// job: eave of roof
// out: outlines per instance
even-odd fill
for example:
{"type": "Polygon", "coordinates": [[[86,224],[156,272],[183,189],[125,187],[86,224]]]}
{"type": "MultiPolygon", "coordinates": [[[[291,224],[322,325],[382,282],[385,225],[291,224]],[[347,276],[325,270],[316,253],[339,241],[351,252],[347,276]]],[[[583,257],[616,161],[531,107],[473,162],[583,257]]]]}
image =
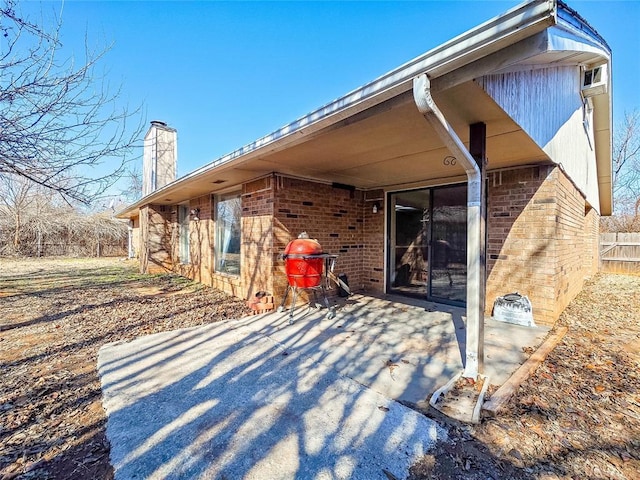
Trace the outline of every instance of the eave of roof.
{"type": "Polygon", "coordinates": [[[611,49],[606,41],[582,16],[576,11],[571,8],[565,3],[563,1],[559,0],[557,8],[557,16],[559,21],[571,26],[574,29],[581,32],[590,38],[594,39],[611,54],[611,49]]]}
{"type": "Polygon", "coordinates": [[[536,0],[521,4],[431,50],[367,84],[337,99],[267,135],[206,165],[155,191],[118,213],[118,217],[129,217],[141,206],[152,203],[156,199],[169,195],[172,189],[229,162],[261,152],[284,147],[291,141],[318,129],[322,128],[411,89],[413,77],[420,73],[429,72],[432,77],[442,75],[540,31],[556,23],[556,6],[553,0],[536,0]]]}

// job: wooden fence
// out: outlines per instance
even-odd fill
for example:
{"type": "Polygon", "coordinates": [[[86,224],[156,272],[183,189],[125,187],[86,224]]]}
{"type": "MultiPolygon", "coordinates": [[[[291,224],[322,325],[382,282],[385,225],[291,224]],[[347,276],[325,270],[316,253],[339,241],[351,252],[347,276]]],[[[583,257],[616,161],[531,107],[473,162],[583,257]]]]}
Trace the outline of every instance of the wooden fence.
{"type": "Polygon", "coordinates": [[[601,271],[609,273],[629,273],[640,274],[640,233],[600,233],[601,271]]]}

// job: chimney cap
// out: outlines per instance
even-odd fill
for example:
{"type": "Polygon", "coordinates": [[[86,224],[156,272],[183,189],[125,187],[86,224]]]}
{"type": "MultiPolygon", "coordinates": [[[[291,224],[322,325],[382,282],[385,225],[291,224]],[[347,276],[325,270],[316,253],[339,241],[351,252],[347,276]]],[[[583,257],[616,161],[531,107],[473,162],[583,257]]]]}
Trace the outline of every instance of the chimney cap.
{"type": "Polygon", "coordinates": [[[156,126],[167,127],[167,123],[162,121],[157,120],[153,120],[150,122],[152,126],[156,126]]]}

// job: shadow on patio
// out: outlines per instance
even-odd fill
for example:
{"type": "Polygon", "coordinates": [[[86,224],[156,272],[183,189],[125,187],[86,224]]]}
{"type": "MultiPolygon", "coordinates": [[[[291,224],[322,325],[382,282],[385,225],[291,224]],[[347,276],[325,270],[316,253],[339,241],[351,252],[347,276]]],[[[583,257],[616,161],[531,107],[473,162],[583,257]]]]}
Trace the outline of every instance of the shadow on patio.
{"type": "MultiPolygon", "coordinates": [[[[372,479],[405,478],[409,466],[445,434],[434,422],[401,404],[419,404],[462,368],[464,353],[463,309],[400,299],[354,295],[338,309],[336,318],[325,319],[325,310],[298,308],[294,325],[288,325],[288,313],[270,314],[143,337],[130,343],[105,344],[98,356],[104,403],[108,416],[107,434],[111,444],[111,460],[117,478],[293,478],[308,479],[351,478],[372,479]]],[[[503,383],[524,359],[523,347],[535,347],[544,338],[546,330],[487,322],[485,327],[487,369],[493,383],[503,383]]]]}
{"type": "MultiPolygon", "coordinates": [[[[264,316],[260,321],[246,320],[254,331],[268,336],[290,351],[296,351],[318,363],[325,363],[342,374],[390,398],[409,404],[416,404],[427,400],[430,395],[464,367],[466,337],[464,308],[451,306],[391,295],[380,297],[355,295],[341,302],[335,319],[327,320],[324,315],[325,311],[297,307],[295,324],[287,325],[287,313],[264,316]]],[[[533,328],[499,322],[487,317],[485,321],[485,371],[492,384],[502,385],[529,355],[523,350],[538,347],[546,335],[549,328],[533,328]]]]}

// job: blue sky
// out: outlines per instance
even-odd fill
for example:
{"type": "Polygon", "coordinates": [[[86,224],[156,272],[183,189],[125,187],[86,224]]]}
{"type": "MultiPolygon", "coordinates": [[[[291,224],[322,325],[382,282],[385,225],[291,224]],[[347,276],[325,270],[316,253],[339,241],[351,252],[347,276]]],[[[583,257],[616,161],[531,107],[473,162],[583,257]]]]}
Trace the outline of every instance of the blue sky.
{"type": "MultiPolygon", "coordinates": [[[[63,40],[65,51],[82,57],[86,32],[90,45],[101,46],[114,44],[102,63],[107,78],[113,85],[122,84],[122,99],[133,105],[143,103],[147,120],[162,120],[178,130],[179,176],[272,131],[465,31],[521,3],[517,1],[360,2],[137,2],[114,1],[92,2],[67,0],[63,7],[63,40]]],[[[624,112],[640,107],[640,90],[637,85],[640,74],[640,1],[569,1],[569,6],[575,9],[607,40],[613,51],[614,121],[620,121],[624,112]]],[[[62,3],[53,2],[23,2],[24,13],[59,10],[62,3]]]]}

